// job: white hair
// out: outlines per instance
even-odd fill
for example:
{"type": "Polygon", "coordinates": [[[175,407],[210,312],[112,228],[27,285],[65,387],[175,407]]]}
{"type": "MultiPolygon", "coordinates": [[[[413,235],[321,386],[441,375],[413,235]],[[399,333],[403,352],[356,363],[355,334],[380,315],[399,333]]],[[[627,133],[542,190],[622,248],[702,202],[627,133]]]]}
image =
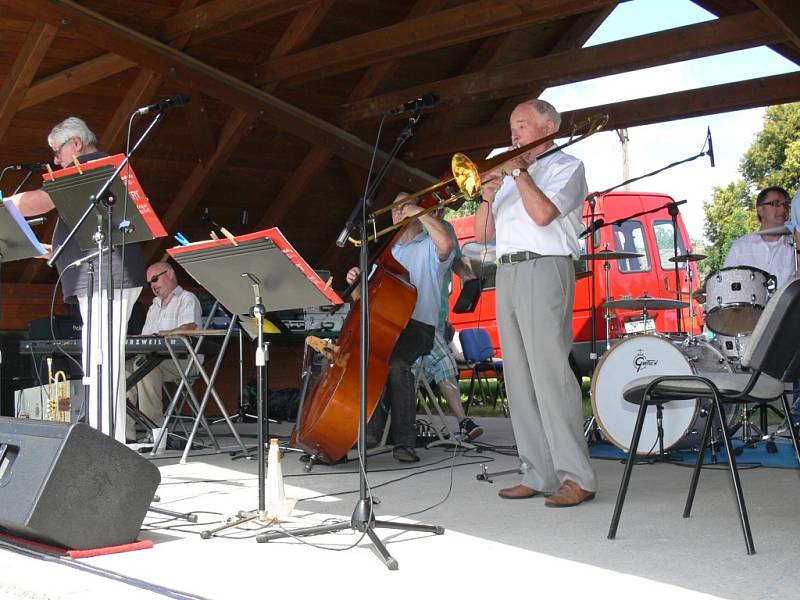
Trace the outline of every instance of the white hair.
{"type": "Polygon", "coordinates": [[[53,148],[58,148],[72,138],[76,137],[80,139],[84,146],[97,146],[97,139],[95,135],[83,120],[77,117],[69,117],[52,128],[48,136],[48,144],[53,148]]]}
{"type": "Polygon", "coordinates": [[[521,104],[530,106],[540,114],[553,122],[557,132],[560,128],[561,124],[561,116],[554,106],[548,102],[540,99],[533,99],[522,102],[521,104]]]}

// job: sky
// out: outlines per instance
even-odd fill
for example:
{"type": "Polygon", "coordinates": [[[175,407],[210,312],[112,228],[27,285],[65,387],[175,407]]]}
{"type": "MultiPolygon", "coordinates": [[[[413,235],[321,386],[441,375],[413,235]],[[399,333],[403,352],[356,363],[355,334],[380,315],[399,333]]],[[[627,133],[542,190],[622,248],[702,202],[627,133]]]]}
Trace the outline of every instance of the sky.
{"type": "MultiPolygon", "coordinates": [[[[711,199],[714,186],[724,186],[740,177],[739,170],[740,159],[762,127],[764,108],[757,108],[628,129],[630,177],[641,175],[698,153],[703,149],[707,127],[711,128],[716,166],[712,169],[707,156],[631,185],[632,190],[666,193],[676,200],[688,200],[687,204],[681,206],[682,215],[692,240],[703,240],[703,202],[711,199]]],[[[748,50],[631,72],[547,89],[541,96],[562,112],[585,107],[797,71],[798,66],[765,47],[748,50]]],[[[589,46],[713,19],[713,15],[687,0],[633,0],[619,5],[585,44],[589,46]]],[[[610,129],[578,143],[565,150],[584,161],[590,190],[602,190],[622,183],[622,148],[617,133],[610,129]]]]}

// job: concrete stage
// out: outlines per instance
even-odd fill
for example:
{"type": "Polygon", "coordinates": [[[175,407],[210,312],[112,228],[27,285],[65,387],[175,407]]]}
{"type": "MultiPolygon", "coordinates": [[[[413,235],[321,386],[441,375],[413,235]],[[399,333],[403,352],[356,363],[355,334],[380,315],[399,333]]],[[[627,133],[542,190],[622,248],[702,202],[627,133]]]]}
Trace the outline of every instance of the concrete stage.
{"type": "MultiPolygon", "coordinates": [[[[797,597],[800,554],[800,470],[757,468],[740,470],[757,553],[747,557],[727,471],[709,467],[703,471],[691,519],[681,517],[691,469],[667,464],[636,466],[616,541],[605,539],[623,467],[619,461],[593,460],[600,482],[596,500],[570,509],[546,508],[542,498],[512,501],[499,499],[497,490],[518,481],[515,475],[497,476],[492,484],[476,480],[482,463],[494,472],[517,467],[517,458],[488,450],[456,454],[440,448],[420,451],[422,463],[403,468],[387,454],[369,459],[370,479],[379,519],[403,518],[407,520],[444,526],[444,535],[376,530],[400,565],[397,572],[388,571],[368,539],[351,532],[256,544],[255,535],[276,527],[251,522],[221,537],[205,540],[199,535],[241,510],[257,508],[257,466],[254,460],[232,460],[228,454],[195,454],[182,466],[173,455],[154,459],[162,474],[158,507],[197,514],[200,522],[193,524],[148,513],[140,538],[154,541],[152,549],[80,560],[46,557],[3,546],[0,598],[52,599],[211,598],[363,596],[387,598],[456,597],[489,598],[504,593],[520,593],[529,598],[710,598],[745,599],[797,597]]],[[[358,496],[356,463],[317,467],[308,475],[295,454],[287,454],[282,462],[287,495],[302,499],[286,527],[311,526],[350,516],[358,496]]],[[[503,447],[514,443],[509,419],[484,417],[482,443],[503,447]]],[[[288,434],[290,424],[272,425],[271,434],[288,434]]],[[[251,436],[254,425],[244,424],[241,431],[251,436]]]]}

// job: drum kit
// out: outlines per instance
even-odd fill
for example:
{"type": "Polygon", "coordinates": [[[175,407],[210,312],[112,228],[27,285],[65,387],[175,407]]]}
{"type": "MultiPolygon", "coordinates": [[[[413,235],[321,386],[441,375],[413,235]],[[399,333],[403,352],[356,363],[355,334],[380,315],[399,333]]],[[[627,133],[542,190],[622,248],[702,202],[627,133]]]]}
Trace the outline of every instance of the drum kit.
{"type": "MultiPolygon", "coordinates": [[[[607,274],[605,307],[607,342],[607,351],[598,362],[592,378],[591,395],[593,419],[584,430],[588,436],[595,421],[604,438],[620,449],[628,452],[639,406],[624,401],[622,391],[627,384],[638,377],[654,375],[672,375],[734,372],[743,370],[741,362],[750,334],[775,287],[775,278],[760,269],[743,266],[720,269],[707,276],[701,290],[692,290],[692,264],[705,259],[704,255],[687,253],[670,258],[671,263],[684,264],[689,284],[689,291],[682,294],[704,305],[706,327],[712,332],[713,340],[694,333],[694,303],[667,298],[650,297],[646,294],[637,298],[610,300],[607,274]],[[661,333],[647,327],[651,311],[682,309],[689,306],[689,332],[661,333]],[[626,335],[612,344],[609,339],[609,312],[622,309],[641,311],[644,331],[626,335]]],[[[653,455],[657,446],[659,458],[666,459],[671,450],[696,450],[708,411],[705,403],[697,399],[670,402],[661,407],[649,406],[638,450],[639,455],[653,455]]],[[[585,260],[614,260],[642,256],[637,253],[604,251],[580,257],[585,260]]],[[[728,427],[734,428],[738,411],[732,409],[726,417],[728,427]]],[[[748,431],[748,413],[745,406],[742,411],[742,427],[748,431]]]]}

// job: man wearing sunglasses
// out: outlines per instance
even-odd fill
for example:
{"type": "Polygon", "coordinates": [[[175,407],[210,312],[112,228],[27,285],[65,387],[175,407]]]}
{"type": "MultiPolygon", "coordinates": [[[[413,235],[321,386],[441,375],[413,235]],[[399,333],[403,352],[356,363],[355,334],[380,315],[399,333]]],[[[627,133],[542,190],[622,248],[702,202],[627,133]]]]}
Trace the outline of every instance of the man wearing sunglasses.
{"type": "MultiPolygon", "coordinates": [[[[778,288],[795,276],[794,250],[788,235],[774,234],[761,234],[757,232],[741,237],[732,243],[723,267],[747,266],[757,268],[775,276],[778,288]]],[[[790,214],[790,196],[784,188],[777,186],[771,186],[760,191],[756,200],[756,212],[760,224],[759,231],[763,231],[783,227],[790,214]]]]}
{"type": "MultiPolygon", "coordinates": [[[[125,244],[123,257],[122,246],[115,247],[109,260],[103,259],[103,274],[95,272],[91,311],[91,344],[87,343],[87,327],[82,328],[83,372],[89,379],[89,404],[87,412],[89,425],[124,442],[125,434],[122,424],[126,415],[124,378],[124,344],[131,312],[144,284],[145,266],[144,258],[139,244],[125,244]],[[109,354],[107,331],[100,326],[106,312],[106,289],[100,295],[97,291],[100,281],[105,282],[108,264],[111,264],[114,285],[112,346],[109,354]],[[97,361],[108,355],[112,356],[113,374],[113,403],[109,395],[109,386],[105,380],[99,386],[96,377],[98,369],[97,361]]],[[[46,138],[53,154],[53,163],[62,168],[67,168],[77,161],[83,163],[108,156],[97,148],[97,138],[84,121],[76,117],[69,117],[54,127],[46,138]]],[[[70,268],[74,262],[92,253],[92,251],[82,251],[76,240],[71,240],[55,263],[61,278],[62,288],[65,304],[79,304],[83,323],[87,322],[89,313],[88,286],[89,262],[70,268]]],[[[21,192],[9,198],[26,217],[47,213],[55,208],[51,198],[43,189],[21,192]]],[[[70,229],[59,216],[53,233],[52,244],[56,248],[63,243],[70,229]]]]}
{"type": "MultiPolygon", "coordinates": [[[[142,335],[156,335],[160,333],[193,330],[201,327],[201,305],[196,295],[178,285],[176,274],[172,266],[164,262],[157,262],[148,267],[146,277],[154,296],[153,302],[148,311],[142,331],[142,335]]],[[[139,410],[160,427],[163,420],[162,382],[176,382],[180,380],[180,374],[176,365],[168,360],[162,362],[136,384],[135,392],[131,391],[128,398],[134,405],[138,404],[139,410]]],[[[126,430],[126,438],[131,442],[136,440],[135,422],[128,416],[126,430]]],[[[131,373],[137,365],[135,361],[145,359],[141,357],[128,362],[131,373]]],[[[201,361],[203,356],[197,356],[201,361]]]]}

